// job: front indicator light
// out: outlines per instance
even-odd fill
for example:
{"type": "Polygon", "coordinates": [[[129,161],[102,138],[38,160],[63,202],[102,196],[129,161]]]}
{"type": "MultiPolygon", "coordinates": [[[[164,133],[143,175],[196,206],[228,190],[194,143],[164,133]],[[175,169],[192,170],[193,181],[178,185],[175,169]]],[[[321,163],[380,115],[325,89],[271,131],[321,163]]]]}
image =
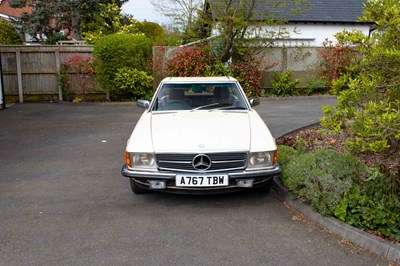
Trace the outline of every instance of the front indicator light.
{"type": "Polygon", "coordinates": [[[130,168],[132,167],[131,161],[131,157],[129,152],[125,152],[125,161],[126,165],[130,168]]]}
{"type": "Polygon", "coordinates": [[[275,165],[278,160],[278,150],[275,150],[274,153],[273,165],[275,165]]]}

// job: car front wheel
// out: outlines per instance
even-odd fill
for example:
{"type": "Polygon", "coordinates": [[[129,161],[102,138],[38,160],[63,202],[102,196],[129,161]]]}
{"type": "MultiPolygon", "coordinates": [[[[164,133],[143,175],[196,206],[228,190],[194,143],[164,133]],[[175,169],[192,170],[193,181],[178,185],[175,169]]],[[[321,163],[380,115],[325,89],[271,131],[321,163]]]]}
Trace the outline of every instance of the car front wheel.
{"type": "Polygon", "coordinates": [[[135,179],[130,178],[130,184],[132,191],[136,194],[141,194],[148,193],[148,190],[142,188],[138,186],[138,184],[133,180],[135,179]]]}
{"type": "Polygon", "coordinates": [[[270,178],[267,182],[260,187],[259,186],[259,191],[266,193],[268,193],[271,189],[273,185],[273,178],[270,178]]]}

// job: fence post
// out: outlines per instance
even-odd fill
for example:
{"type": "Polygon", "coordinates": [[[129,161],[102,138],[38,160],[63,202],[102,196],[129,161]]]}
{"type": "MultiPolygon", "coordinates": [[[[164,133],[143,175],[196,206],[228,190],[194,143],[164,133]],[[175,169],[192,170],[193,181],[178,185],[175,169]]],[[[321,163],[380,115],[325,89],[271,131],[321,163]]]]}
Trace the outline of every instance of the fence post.
{"type": "Polygon", "coordinates": [[[23,92],[22,75],[21,58],[21,53],[19,48],[17,48],[16,51],[16,56],[17,72],[18,82],[19,98],[19,102],[22,103],[23,103],[24,99],[23,98],[23,92]]]}
{"type": "Polygon", "coordinates": [[[4,109],[6,108],[6,104],[5,97],[3,81],[2,68],[2,55],[0,51],[0,109],[4,109]]]}
{"type": "Polygon", "coordinates": [[[281,71],[284,72],[286,72],[288,68],[288,52],[286,47],[284,46],[283,45],[281,52],[282,50],[282,67],[281,71]]]}
{"type": "Polygon", "coordinates": [[[62,88],[59,82],[58,81],[58,77],[60,74],[61,65],[60,60],[60,53],[58,48],[55,52],[56,69],[57,87],[59,95],[59,100],[60,102],[63,101],[62,88]]]}

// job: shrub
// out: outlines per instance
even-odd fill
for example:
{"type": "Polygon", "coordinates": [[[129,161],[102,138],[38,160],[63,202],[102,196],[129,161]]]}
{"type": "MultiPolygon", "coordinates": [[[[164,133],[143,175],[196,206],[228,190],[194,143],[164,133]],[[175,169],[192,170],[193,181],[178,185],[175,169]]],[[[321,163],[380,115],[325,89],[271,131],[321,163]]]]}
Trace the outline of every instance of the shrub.
{"type": "Polygon", "coordinates": [[[275,95],[282,96],[287,96],[296,95],[296,86],[300,83],[300,79],[295,79],[297,80],[292,81],[292,72],[293,71],[289,70],[283,73],[279,72],[274,72],[274,77],[272,83],[273,92],[275,95]]]}
{"type": "Polygon", "coordinates": [[[241,60],[230,65],[223,63],[219,60],[215,60],[209,51],[210,47],[204,46],[206,47],[185,47],[180,50],[175,52],[173,56],[167,63],[167,70],[164,74],[168,76],[231,76],[237,79],[243,88],[247,96],[258,96],[261,94],[262,84],[262,78],[263,70],[273,67],[276,64],[265,65],[259,60],[250,56],[245,57],[241,60]]]}
{"type": "Polygon", "coordinates": [[[279,159],[279,163],[282,165],[287,165],[298,153],[295,149],[289,146],[281,145],[278,146],[279,159]]]}
{"type": "MultiPolygon", "coordinates": [[[[114,81],[118,70],[124,67],[133,68],[149,73],[151,72],[150,65],[150,61],[152,53],[152,41],[143,35],[119,34],[113,34],[104,37],[97,41],[94,46],[95,64],[96,76],[98,80],[103,86],[107,90],[111,92],[115,85],[114,81]]],[[[113,99],[113,94],[109,96],[113,99]]]]}
{"type": "Polygon", "coordinates": [[[67,36],[61,33],[55,33],[50,36],[45,40],[45,44],[49,45],[53,45],[57,43],[59,41],[66,40],[68,39],[67,36]]]}
{"type": "Polygon", "coordinates": [[[369,178],[364,181],[359,185],[355,185],[349,192],[345,194],[341,203],[335,211],[335,216],[339,219],[353,226],[364,229],[374,231],[376,234],[394,239],[400,242],[400,215],[400,192],[396,178],[388,178],[382,174],[376,169],[369,169],[369,178]]]}
{"type": "Polygon", "coordinates": [[[298,155],[298,152],[294,149],[291,147],[283,145],[278,145],[278,154],[279,158],[278,161],[281,167],[281,177],[286,176],[285,171],[287,164],[292,160],[298,155]]]}
{"type": "Polygon", "coordinates": [[[9,22],[5,20],[0,18],[0,44],[23,44],[19,35],[12,24],[9,22]]]}
{"type": "Polygon", "coordinates": [[[58,77],[58,83],[62,88],[64,92],[68,93],[72,93],[85,102],[87,93],[94,89],[94,78],[93,80],[94,72],[94,61],[93,57],[89,56],[86,57],[80,54],[76,54],[66,59],[65,63],[61,66],[60,73],[58,77]]]}
{"type": "Polygon", "coordinates": [[[398,69],[400,57],[400,46],[398,45],[400,37],[400,22],[397,15],[400,8],[400,1],[389,1],[378,0],[368,2],[365,7],[364,16],[359,20],[364,21],[375,21],[378,29],[370,34],[372,36],[365,36],[361,31],[343,31],[334,36],[342,43],[347,43],[353,47],[359,56],[357,60],[353,61],[351,67],[352,72],[342,76],[334,83],[335,91],[339,94],[337,106],[324,108],[324,117],[321,121],[323,126],[336,131],[345,130],[351,133],[348,143],[354,152],[368,152],[396,154],[400,151],[400,107],[400,73],[398,69]]]}
{"type": "Polygon", "coordinates": [[[325,115],[321,120],[321,125],[337,132],[346,128],[351,134],[347,142],[352,151],[359,152],[382,152],[391,150],[395,152],[400,150],[400,100],[390,101],[377,101],[376,97],[380,97],[375,94],[371,88],[372,84],[367,85],[368,81],[353,80],[350,84],[350,88],[341,92],[338,98],[338,105],[331,107],[324,107],[323,111],[325,115]]]}
{"type": "Polygon", "coordinates": [[[167,76],[176,76],[181,77],[190,76],[194,77],[199,76],[206,76],[208,75],[211,62],[211,56],[208,52],[203,49],[199,47],[185,47],[180,50],[176,51],[172,57],[167,63],[167,76]]]}
{"type": "MultiPolygon", "coordinates": [[[[249,56],[238,62],[237,62],[232,65],[232,69],[233,75],[240,83],[247,95],[248,96],[260,96],[262,88],[262,68],[261,70],[262,63],[257,59],[253,57],[249,56]]],[[[266,68],[273,67],[271,66],[267,66],[266,68]]]]}
{"type": "Polygon", "coordinates": [[[322,58],[322,66],[319,72],[321,77],[326,83],[330,87],[332,87],[333,82],[339,78],[343,74],[347,73],[347,70],[350,65],[355,57],[356,51],[349,46],[348,43],[342,42],[335,44],[330,40],[326,39],[323,44],[324,48],[320,51],[320,55],[322,58]]]}
{"type": "Polygon", "coordinates": [[[137,100],[143,98],[151,98],[152,92],[152,85],[153,79],[146,72],[135,69],[136,68],[123,67],[117,71],[115,79],[115,88],[112,89],[111,92],[114,97],[119,100],[137,100]]]}
{"type": "Polygon", "coordinates": [[[322,94],[327,92],[327,86],[325,81],[320,78],[316,78],[310,77],[306,80],[306,86],[304,90],[304,94],[306,95],[310,95],[318,93],[322,93],[322,94]]]}
{"type": "Polygon", "coordinates": [[[333,215],[345,196],[359,177],[365,177],[367,167],[362,163],[356,160],[354,157],[329,150],[321,150],[314,153],[302,153],[297,156],[287,164],[284,172],[283,179],[284,184],[296,195],[310,202],[313,207],[323,215],[333,215]]]}

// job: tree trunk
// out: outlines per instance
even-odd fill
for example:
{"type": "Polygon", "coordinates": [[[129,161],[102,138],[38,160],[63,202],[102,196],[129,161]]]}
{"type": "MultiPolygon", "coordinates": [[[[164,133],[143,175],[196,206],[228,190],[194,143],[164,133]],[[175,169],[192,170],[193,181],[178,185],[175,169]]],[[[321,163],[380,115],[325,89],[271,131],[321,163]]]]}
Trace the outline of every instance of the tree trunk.
{"type": "Polygon", "coordinates": [[[229,18],[227,24],[226,41],[225,46],[223,52],[221,56],[221,62],[225,63],[226,62],[230,59],[232,55],[233,39],[234,38],[233,33],[233,23],[232,18],[229,18]]]}
{"type": "Polygon", "coordinates": [[[76,40],[82,40],[82,19],[78,6],[72,6],[71,9],[71,27],[73,34],[73,38],[76,40]]]}

